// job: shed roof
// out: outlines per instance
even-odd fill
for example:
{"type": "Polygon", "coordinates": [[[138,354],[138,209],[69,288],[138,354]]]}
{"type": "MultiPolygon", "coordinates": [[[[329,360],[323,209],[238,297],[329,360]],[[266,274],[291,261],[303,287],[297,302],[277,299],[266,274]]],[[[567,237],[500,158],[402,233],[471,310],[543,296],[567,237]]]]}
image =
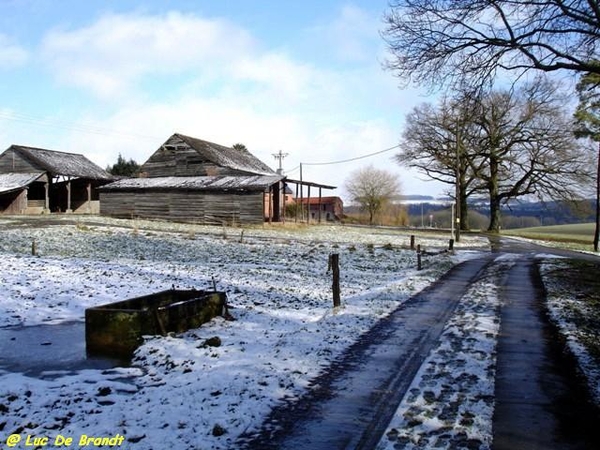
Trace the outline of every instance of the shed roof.
{"type": "Polygon", "coordinates": [[[17,145],[12,145],[7,151],[12,150],[20,155],[41,170],[47,171],[54,175],[58,175],[101,180],[111,180],[113,177],[103,169],[92,162],[84,156],[80,154],[71,153],[17,145]]]}
{"type": "Polygon", "coordinates": [[[43,172],[38,172],[36,173],[8,173],[0,174],[0,194],[7,193],[21,189],[33,182],[43,175],[43,172]]]}
{"type": "Polygon", "coordinates": [[[273,175],[276,173],[263,162],[246,150],[239,150],[177,133],[175,133],[163,146],[168,147],[171,141],[178,138],[182,140],[199,154],[202,158],[219,166],[261,175],[273,175]]]}
{"type": "Polygon", "coordinates": [[[164,177],[142,178],[133,178],[120,180],[99,188],[104,191],[123,191],[140,190],[144,189],[149,190],[173,190],[224,191],[264,191],[270,186],[280,181],[283,177],[275,175],[271,176],[205,176],[183,177],[164,177]]]}

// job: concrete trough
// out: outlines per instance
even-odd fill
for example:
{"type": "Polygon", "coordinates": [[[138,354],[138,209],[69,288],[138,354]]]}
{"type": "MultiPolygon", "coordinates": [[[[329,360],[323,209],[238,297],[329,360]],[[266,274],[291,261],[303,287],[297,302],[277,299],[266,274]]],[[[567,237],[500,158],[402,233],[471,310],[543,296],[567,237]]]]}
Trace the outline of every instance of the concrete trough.
{"type": "Polygon", "coordinates": [[[217,291],[181,290],[172,289],[148,295],[86,309],[85,313],[86,331],[86,345],[88,353],[112,356],[129,357],[142,342],[144,335],[165,335],[170,332],[181,332],[198,327],[215,317],[226,314],[226,293],[217,291]]]}

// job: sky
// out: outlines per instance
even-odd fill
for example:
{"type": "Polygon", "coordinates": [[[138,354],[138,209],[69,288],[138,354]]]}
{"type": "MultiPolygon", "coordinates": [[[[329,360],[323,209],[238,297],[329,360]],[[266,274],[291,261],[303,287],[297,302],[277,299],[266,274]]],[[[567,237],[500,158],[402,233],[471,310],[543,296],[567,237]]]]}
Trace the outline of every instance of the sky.
{"type": "Polygon", "coordinates": [[[175,132],[228,146],[242,142],[253,154],[276,170],[279,162],[272,156],[280,151],[287,155],[282,162],[285,175],[298,180],[302,162],[304,180],[340,187],[323,193],[348,199],[343,186],[352,172],[370,165],[397,174],[404,194],[441,195],[446,187],[399,166],[393,159],[395,149],[349,163],[316,165],[366,156],[398,145],[406,114],[419,104],[431,100],[424,89],[416,87],[401,89],[394,74],[382,68],[388,53],[381,35],[387,0],[323,1],[311,0],[299,2],[224,0],[123,1],[91,1],[0,0],[0,151],[16,144],[80,153],[102,167],[115,163],[119,154],[143,163],[175,132]]]}

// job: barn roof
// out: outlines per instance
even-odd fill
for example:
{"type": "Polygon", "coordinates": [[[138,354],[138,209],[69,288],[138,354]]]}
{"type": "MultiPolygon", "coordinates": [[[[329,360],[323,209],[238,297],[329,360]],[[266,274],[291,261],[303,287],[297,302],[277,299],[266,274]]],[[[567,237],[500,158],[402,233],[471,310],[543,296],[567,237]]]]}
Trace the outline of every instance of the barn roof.
{"type": "Polygon", "coordinates": [[[116,191],[121,190],[125,191],[146,189],[151,190],[163,190],[167,189],[209,191],[264,191],[270,186],[280,181],[283,177],[278,175],[266,176],[258,176],[208,176],[174,177],[133,178],[120,180],[101,187],[100,190],[107,191],[116,191]]]}
{"type": "Polygon", "coordinates": [[[0,174],[0,194],[7,193],[21,189],[33,182],[43,175],[43,172],[38,172],[36,173],[8,173],[0,174]]]}
{"type": "Polygon", "coordinates": [[[261,175],[275,175],[274,171],[264,163],[246,150],[241,150],[235,149],[181,134],[175,133],[163,146],[168,146],[170,141],[174,138],[178,138],[182,140],[198,153],[202,158],[219,166],[261,175]]]}
{"type": "Polygon", "coordinates": [[[58,175],[101,180],[111,180],[113,177],[103,169],[92,162],[84,156],[80,154],[71,153],[17,145],[13,145],[7,150],[12,150],[17,153],[41,170],[47,171],[54,175],[58,175]]]}

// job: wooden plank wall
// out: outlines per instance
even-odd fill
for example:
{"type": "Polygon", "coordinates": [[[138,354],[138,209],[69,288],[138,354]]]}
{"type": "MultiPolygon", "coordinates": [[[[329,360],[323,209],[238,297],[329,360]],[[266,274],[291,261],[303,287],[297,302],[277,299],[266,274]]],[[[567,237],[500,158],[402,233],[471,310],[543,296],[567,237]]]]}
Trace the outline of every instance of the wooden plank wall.
{"type": "Polygon", "coordinates": [[[100,193],[100,214],[123,218],[130,218],[139,217],[217,225],[228,224],[264,224],[263,209],[263,192],[247,193],[203,193],[192,191],[129,192],[105,191],[100,193]]]}
{"type": "Polygon", "coordinates": [[[24,212],[27,208],[27,190],[24,189],[18,192],[14,192],[7,194],[0,195],[0,214],[20,214],[24,212]]]}
{"type": "Polygon", "coordinates": [[[8,150],[0,155],[0,173],[27,173],[36,172],[40,170],[39,168],[34,166],[23,158],[13,150],[8,150]]]}
{"type": "Polygon", "coordinates": [[[213,163],[202,159],[198,152],[190,147],[185,142],[177,143],[178,146],[177,150],[169,148],[162,147],[153,154],[143,165],[141,170],[144,176],[149,177],[184,176],[226,176],[243,174],[243,172],[224,167],[219,166],[213,163]]]}

